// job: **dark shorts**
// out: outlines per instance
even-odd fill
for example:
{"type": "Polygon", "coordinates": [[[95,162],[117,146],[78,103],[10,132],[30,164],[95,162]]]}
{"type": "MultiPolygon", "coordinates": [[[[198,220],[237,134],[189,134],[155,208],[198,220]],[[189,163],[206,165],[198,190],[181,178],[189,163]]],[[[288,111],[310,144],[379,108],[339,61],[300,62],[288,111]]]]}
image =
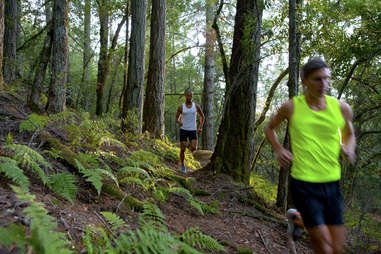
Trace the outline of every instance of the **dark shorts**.
{"type": "Polygon", "coordinates": [[[306,227],[312,227],[322,225],[343,225],[343,218],[342,214],[343,210],[343,200],[340,191],[339,181],[324,183],[311,183],[298,180],[291,178],[290,186],[291,194],[296,209],[300,212],[306,227]]]}
{"type": "Polygon", "coordinates": [[[180,142],[186,141],[184,142],[188,141],[189,138],[190,142],[192,140],[197,140],[197,132],[196,130],[192,131],[188,131],[186,130],[180,129],[180,142]]]}

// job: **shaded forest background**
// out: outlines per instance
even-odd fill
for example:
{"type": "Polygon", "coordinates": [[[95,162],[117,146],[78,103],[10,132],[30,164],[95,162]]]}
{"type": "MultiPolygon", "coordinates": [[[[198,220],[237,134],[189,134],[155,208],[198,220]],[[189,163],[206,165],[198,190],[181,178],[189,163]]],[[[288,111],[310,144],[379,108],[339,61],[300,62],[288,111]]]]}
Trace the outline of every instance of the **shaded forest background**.
{"type": "MultiPolygon", "coordinates": [[[[268,118],[285,100],[303,92],[299,79],[298,68],[311,57],[323,57],[332,69],[331,95],[347,102],[353,108],[354,116],[353,120],[358,146],[356,150],[358,158],[354,166],[342,161],[342,188],[345,200],[346,215],[350,228],[381,239],[381,232],[370,228],[381,214],[381,79],[381,3],[375,0],[321,1],[177,0],[28,0],[0,0],[0,33],[0,88],[2,92],[17,95],[34,116],[50,116],[66,112],[85,113],[95,121],[119,120],[117,130],[125,135],[138,136],[147,131],[151,136],[168,142],[178,142],[178,127],[175,120],[176,110],[184,100],[183,93],[188,87],[194,91],[194,101],[202,107],[206,117],[203,131],[200,135],[200,148],[214,152],[205,170],[227,174],[237,181],[246,184],[264,180],[268,183],[268,202],[281,213],[291,205],[288,195],[288,168],[278,168],[270,146],[265,140],[262,129],[268,118]]],[[[279,132],[286,146],[289,142],[285,125],[279,132]]],[[[4,145],[10,129],[1,130],[4,145]]],[[[6,112],[0,113],[7,118],[6,112]]],[[[358,243],[368,245],[364,241],[358,243]]]]}

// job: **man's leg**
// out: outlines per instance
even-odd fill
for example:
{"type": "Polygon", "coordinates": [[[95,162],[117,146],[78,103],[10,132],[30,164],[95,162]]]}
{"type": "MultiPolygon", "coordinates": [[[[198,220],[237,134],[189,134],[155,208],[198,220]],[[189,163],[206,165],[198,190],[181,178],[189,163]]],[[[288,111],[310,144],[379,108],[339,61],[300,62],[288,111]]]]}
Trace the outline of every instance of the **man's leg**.
{"type": "Polygon", "coordinates": [[[185,165],[184,166],[185,153],[187,141],[181,141],[180,144],[180,156],[181,166],[184,167],[185,165]]]}
{"type": "Polygon", "coordinates": [[[311,238],[312,246],[313,249],[315,254],[334,254],[333,247],[333,241],[329,230],[327,225],[318,225],[320,226],[311,227],[307,227],[307,229],[311,238]]]}
{"type": "Polygon", "coordinates": [[[327,226],[331,236],[332,240],[333,253],[338,254],[344,253],[346,238],[346,231],[344,226],[342,225],[329,225],[327,226]]]}
{"type": "Polygon", "coordinates": [[[198,140],[197,139],[195,140],[191,140],[190,143],[190,149],[193,154],[197,149],[198,140]]]}

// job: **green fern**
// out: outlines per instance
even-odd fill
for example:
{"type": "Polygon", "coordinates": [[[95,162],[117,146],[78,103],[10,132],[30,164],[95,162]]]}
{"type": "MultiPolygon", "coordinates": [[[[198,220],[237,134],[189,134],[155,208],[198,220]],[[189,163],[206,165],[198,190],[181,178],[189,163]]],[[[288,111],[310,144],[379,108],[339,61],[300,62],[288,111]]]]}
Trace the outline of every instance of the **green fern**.
{"type": "Polygon", "coordinates": [[[123,227],[127,227],[127,224],[117,215],[111,212],[103,211],[105,212],[101,212],[101,213],[109,224],[111,225],[112,230],[116,231],[123,227]]]}
{"type": "Polygon", "coordinates": [[[148,191],[150,187],[150,183],[148,181],[144,181],[138,178],[134,177],[125,177],[119,182],[128,184],[132,183],[140,186],[144,191],[148,191]]]}
{"type": "Polygon", "coordinates": [[[20,132],[27,131],[31,131],[40,130],[44,128],[48,122],[48,117],[43,115],[31,114],[30,113],[27,120],[21,122],[19,126],[19,130],[20,132]]]}
{"type": "Polygon", "coordinates": [[[137,151],[135,151],[130,153],[130,158],[135,161],[141,162],[145,162],[153,166],[159,166],[161,165],[160,158],[155,154],[147,151],[141,150],[137,151]]]}
{"type": "Polygon", "coordinates": [[[55,192],[60,196],[65,198],[71,202],[73,205],[75,197],[76,196],[77,188],[75,185],[75,176],[70,174],[64,173],[57,173],[59,174],[55,174],[50,177],[48,186],[51,189],[55,192]]]}
{"type": "Polygon", "coordinates": [[[112,146],[113,145],[121,148],[125,150],[126,149],[126,145],[120,141],[116,139],[111,137],[104,136],[100,138],[98,145],[100,146],[104,145],[108,146],[112,146]]]}
{"type": "Polygon", "coordinates": [[[43,207],[43,204],[35,201],[35,196],[30,194],[24,193],[19,187],[11,186],[14,192],[16,192],[18,199],[21,201],[29,203],[29,206],[23,210],[27,218],[31,220],[30,229],[30,233],[26,234],[22,227],[11,225],[9,229],[0,228],[0,239],[1,243],[8,247],[15,242],[20,250],[25,250],[25,244],[31,246],[35,253],[48,254],[54,253],[61,254],[67,254],[73,252],[67,247],[68,243],[64,233],[54,231],[58,225],[43,207]]]}
{"type": "Polygon", "coordinates": [[[118,187],[119,185],[117,178],[110,172],[106,170],[99,168],[91,169],[87,169],[77,160],[75,160],[78,170],[86,177],[86,181],[90,182],[95,188],[97,191],[98,195],[100,195],[103,184],[102,179],[103,181],[103,176],[106,176],[111,179],[115,182],[118,187]]]}
{"type": "Polygon", "coordinates": [[[226,252],[225,248],[220,244],[213,238],[209,236],[202,233],[198,227],[194,228],[192,228],[183,233],[182,238],[183,238],[185,242],[194,247],[197,247],[201,249],[206,249],[206,250],[215,252],[216,251],[221,251],[226,252]]]}
{"type": "Polygon", "coordinates": [[[158,228],[162,230],[166,230],[166,227],[165,218],[160,209],[154,204],[149,202],[145,202],[143,205],[143,211],[141,215],[139,217],[139,221],[140,225],[151,224],[149,225],[154,225],[158,228]]]}
{"type": "Polygon", "coordinates": [[[190,191],[187,189],[180,187],[173,187],[169,189],[169,192],[174,193],[184,194],[186,197],[184,198],[189,198],[193,199],[193,197],[190,191]]]}
{"type": "Polygon", "coordinates": [[[150,178],[149,174],[144,169],[137,167],[124,167],[120,169],[119,168],[118,172],[120,176],[124,176],[129,175],[135,173],[135,175],[140,174],[144,175],[145,177],[150,178]]]}
{"type": "Polygon", "coordinates": [[[26,191],[29,190],[29,186],[30,184],[29,180],[24,174],[23,170],[19,168],[16,161],[10,158],[6,157],[0,156],[0,172],[3,172],[6,176],[19,185],[22,189],[26,191]]]}
{"type": "Polygon", "coordinates": [[[17,161],[19,165],[32,170],[34,172],[39,176],[44,184],[48,183],[48,179],[44,171],[41,167],[42,166],[48,169],[52,169],[52,168],[51,164],[47,161],[37,152],[27,146],[18,144],[8,144],[10,145],[5,145],[4,148],[7,149],[11,150],[15,152],[13,159],[17,161]]]}

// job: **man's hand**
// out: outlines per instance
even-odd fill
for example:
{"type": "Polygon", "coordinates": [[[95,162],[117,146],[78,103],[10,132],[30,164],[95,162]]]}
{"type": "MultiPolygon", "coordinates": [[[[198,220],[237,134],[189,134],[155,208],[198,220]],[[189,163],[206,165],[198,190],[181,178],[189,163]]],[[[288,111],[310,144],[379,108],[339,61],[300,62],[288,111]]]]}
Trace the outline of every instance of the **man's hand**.
{"type": "Polygon", "coordinates": [[[341,152],[345,160],[346,160],[351,164],[353,165],[356,159],[356,155],[354,151],[354,149],[350,149],[346,148],[343,144],[341,147],[341,152]]]}
{"type": "Polygon", "coordinates": [[[202,127],[198,127],[197,131],[198,133],[202,131],[202,127]]]}
{"type": "Polygon", "coordinates": [[[181,126],[183,126],[183,124],[182,120],[177,120],[177,123],[181,126]]]}
{"type": "Polygon", "coordinates": [[[293,156],[291,152],[286,149],[282,147],[280,149],[275,151],[276,153],[276,158],[281,167],[286,167],[290,166],[293,160],[293,156]]]}

